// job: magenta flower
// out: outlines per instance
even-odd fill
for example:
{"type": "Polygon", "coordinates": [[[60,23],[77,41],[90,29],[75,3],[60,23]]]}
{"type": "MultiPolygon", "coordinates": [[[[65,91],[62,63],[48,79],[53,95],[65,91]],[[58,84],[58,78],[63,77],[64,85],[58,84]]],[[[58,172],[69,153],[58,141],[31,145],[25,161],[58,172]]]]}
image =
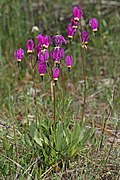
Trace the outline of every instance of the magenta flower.
{"type": "Polygon", "coordinates": [[[49,57],[49,53],[48,50],[44,50],[43,53],[44,57],[44,61],[47,62],[48,62],[49,57]]]}
{"type": "Polygon", "coordinates": [[[60,58],[64,59],[65,53],[63,48],[59,48],[59,54],[60,58]]]}
{"type": "Polygon", "coordinates": [[[83,11],[76,6],[74,6],[73,11],[73,18],[74,20],[79,22],[83,15],[83,11]]]}
{"type": "Polygon", "coordinates": [[[44,61],[44,57],[42,53],[39,53],[38,56],[38,62],[42,64],[46,63],[44,61]]]}
{"type": "Polygon", "coordinates": [[[31,54],[33,52],[34,44],[33,40],[31,39],[29,39],[26,44],[26,49],[28,54],[31,54]]]}
{"type": "Polygon", "coordinates": [[[36,45],[35,50],[35,51],[38,56],[39,52],[43,49],[42,48],[40,45],[36,45]]]}
{"type": "Polygon", "coordinates": [[[15,51],[14,52],[14,56],[16,57],[17,61],[18,62],[22,61],[21,60],[24,55],[24,50],[21,48],[15,51]]]}
{"type": "Polygon", "coordinates": [[[49,52],[45,49],[43,50],[41,50],[38,54],[38,61],[44,62],[48,62],[49,56],[49,52]]]}
{"type": "Polygon", "coordinates": [[[92,29],[93,32],[96,32],[98,28],[98,20],[96,18],[92,18],[89,20],[89,24],[92,29]]]}
{"type": "Polygon", "coordinates": [[[42,34],[38,34],[36,37],[37,40],[40,45],[43,44],[43,35],[42,34]]]}
{"type": "Polygon", "coordinates": [[[54,45],[57,46],[62,46],[62,43],[67,44],[67,42],[63,36],[61,35],[55,35],[57,36],[53,36],[52,40],[54,40],[54,45]]]}
{"type": "Polygon", "coordinates": [[[59,74],[60,72],[59,68],[56,67],[55,69],[54,67],[53,74],[54,81],[57,81],[58,79],[59,74]]]}
{"type": "Polygon", "coordinates": [[[38,70],[41,77],[43,78],[44,75],[46,71],[47,66],[46,63],[42,63],[41,61],[38,61],[38,70]]]}
{"type": "Polygon", "coordinates": [[[46,36],[43,37],[43,47],[47,49],[48,48],[51,41],[51,38],[50,37],[46,35],[46,36]]]}
{"type": "Polygon", "coordinates": [[[54,50],[50,52],[50,55],[56,64],[59,63],[60,63],[60,59],[59,52],[58,48],[54,49],[54,50]]]}
{"type": "Polygon", "coordinates": [[[59,64],[60,62],[60,56],[59,49],[55,48],[57,49],[54,49],[54,50],[50,52],[50,55],[56,64],[59,64]]]}
{"type": "Polygon", "coordinates": [[[41,35],[43,34],[38,34],[37,38],[36,36],[38,42],[40,46],[46,49],[47,49],[51,41],[51,38],[50,37],[46,35],[46,36],[41,35]]]}
{"type": "Polygon", "coordinates": [[[50,52],[50,55],[56,64],[60,64],[60,61],[63,57],[64,59],[65,53],[63,48],[54,47],[56,48],[54,50],[50,52]]]}
{"type": "Polygon", "coordinates": [[[87,31],[83,31],[81,34],[81,38],[82,42],[83,45],[88,43],[88,32],[87,31]]]}
{"type": "Polygon", "coordinates": [[[68,38],[72,39],[76,31],[76,29],[73,29],[71,25],[69,23],[67,27],[68,34],[68,38]]]}
{"type": "Polygon", "coordinates": [[[74,20],[72,17],[71,21],[73,30],[74,29],[77,29],[78,25],[79,22],[74,20]]]}
{"type": "Polygon", "coordinates": [[[65,61],[68,69],[69,71],[71,67],[73,62],[73,58],[72,57],[67,55],[65,59],[65,61]]]}

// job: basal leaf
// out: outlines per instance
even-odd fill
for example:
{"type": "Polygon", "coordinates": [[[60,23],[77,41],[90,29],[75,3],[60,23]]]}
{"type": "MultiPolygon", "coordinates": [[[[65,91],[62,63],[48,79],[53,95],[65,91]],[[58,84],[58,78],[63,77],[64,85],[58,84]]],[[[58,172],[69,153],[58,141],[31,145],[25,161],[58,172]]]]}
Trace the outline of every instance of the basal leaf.
{"type": "Polygon", "coordinates": [[[56,134],[55,140],[56,148],[58,151],[61,150],[62,146],[63,136],[63,127],[60,121],[59,122],[57,125],[56,134]]]}
{"type": "Polygon", "coordinates": [[[39,137],[38,138],[38,133],[37,128],[34,134],[34,139],[36,143],[42,147],[43,146],[42,143],[43,139],[39,137]]]}

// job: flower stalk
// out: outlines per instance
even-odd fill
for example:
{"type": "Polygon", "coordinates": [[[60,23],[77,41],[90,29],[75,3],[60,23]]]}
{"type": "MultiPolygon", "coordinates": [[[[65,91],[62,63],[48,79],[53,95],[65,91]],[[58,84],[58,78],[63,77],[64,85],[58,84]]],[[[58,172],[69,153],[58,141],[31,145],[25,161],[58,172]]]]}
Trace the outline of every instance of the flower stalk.
{"type": "Polygon", "coordinates": [[[53,83],[53,97],[54,101],[53,99],[54,112],[54,126],[56,122],[56,98],[55,87],[55,83],[53,83]]]}
{"type": "Polygon", "coordinates": [[[86,101],[86,70],[84,58],[84,50],[85,46],[82,46],[82,58],[81,56],[82,60],[83,72],[84,86],[84,91],[83,104],[82,118],[82,121],[85,115],[85,111],[86,101]]]}

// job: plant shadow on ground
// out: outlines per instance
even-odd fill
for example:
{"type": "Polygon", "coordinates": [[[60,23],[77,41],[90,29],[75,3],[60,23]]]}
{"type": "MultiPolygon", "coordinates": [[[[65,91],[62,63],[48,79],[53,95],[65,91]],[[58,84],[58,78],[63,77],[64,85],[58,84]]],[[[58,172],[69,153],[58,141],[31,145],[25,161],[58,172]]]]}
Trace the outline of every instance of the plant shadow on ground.
{"type": "MultiPolygon", "coordinates": [[[[72,46],[66,49],[66,53],[72,52],[74,60],[72,71],[68,74],[67,69],[63,68],[64,92],[64,97],[63,95],[62,87],[63,85],[61,77],[56,88],[56,124],[53,123],[53,103],[51,100],[50,84],[47,76],[42,83],[36,68],[36,73],[35,77],[37,96],[37,106],[34,102],[34,89],[31,75],[27,74],[26,65],[23,60],[19,69],[13,60],[13,55],[14,49],[20,45],[24,47],[25,42],[32,34],[28,33],[34,23],[41,27],[40,31],[44,33],[55,34],[58,30],[66,36],[67,32],[65,30],[71,15],[72,7],[72,0],[70,4],[66,1],[58,1],[58,4],[53,1],[48,5],[48,1],[40,5],[41,11],[40,13],[35,3],[30,3],[28,9],[25,1],[18,9],[20,4],[13,1],[10,6],[5,1],[2,5],[2,9],[1,13],[5,18],[0,21],[2,25],[0,52],[1,59],[0,66],[0,101],[0,144],[0,171],[2,179],[25,179],[29,178],[34,179],[111,179],[119,179],[120,132],[119,128],[120,112],[120,82],[119,41],[118,35],[119,29],[120,9],[115,6],[104,7],[103,5],[82,5],[85,10],[86,18],[90,17],[97,17],[99,21],[99,30],[96,38],[91,38],[89,42],[88,48],[85,53],[85,60],[87,72],[87,94],[85,114],[86,122],[81,122],[83,101],[83,77],[80,48],[79,37],[75,36],[72,46]],[[12,12],[19,20],[16,25],[16,20],[12,18],[12,12]],[[27,16],[18,14],[23,10],[27,16]],[[7,17],[12,8],[10,19],[7,17]],[[49,13],[53,13],[53,18],[49,17],[49,13]],[[63,2],[70,8],[63,7],[63,2]],[[29,14],[31,18],[31,25],[29,22],[29,14]],[[4,28],[8,25],[8,31],[4,28]],[[7,35],[3,34],[5,30],[7,35]],[[41,20],[41,24],[37,23],[41,20]],[[54,8],[54,13],[51,9],[54,8]]],[[[87,19],[85,24],[88,26],[87,19]]]]}

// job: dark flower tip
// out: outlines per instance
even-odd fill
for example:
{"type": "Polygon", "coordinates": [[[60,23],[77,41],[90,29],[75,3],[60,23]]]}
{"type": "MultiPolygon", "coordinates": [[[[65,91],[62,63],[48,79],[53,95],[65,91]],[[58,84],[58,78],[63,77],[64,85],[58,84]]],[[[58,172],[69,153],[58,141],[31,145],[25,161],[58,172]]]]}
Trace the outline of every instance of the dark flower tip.
{"type": "Polygon", "coordinates": [[[68,67],[68,72],[72,71],[71,70],[71,67],[68,67]]]}
{"type": "Polygon", "coordinates": [[[41,78],[42,82],[44,78],[44,74],[40,74],[41,78]]]}

